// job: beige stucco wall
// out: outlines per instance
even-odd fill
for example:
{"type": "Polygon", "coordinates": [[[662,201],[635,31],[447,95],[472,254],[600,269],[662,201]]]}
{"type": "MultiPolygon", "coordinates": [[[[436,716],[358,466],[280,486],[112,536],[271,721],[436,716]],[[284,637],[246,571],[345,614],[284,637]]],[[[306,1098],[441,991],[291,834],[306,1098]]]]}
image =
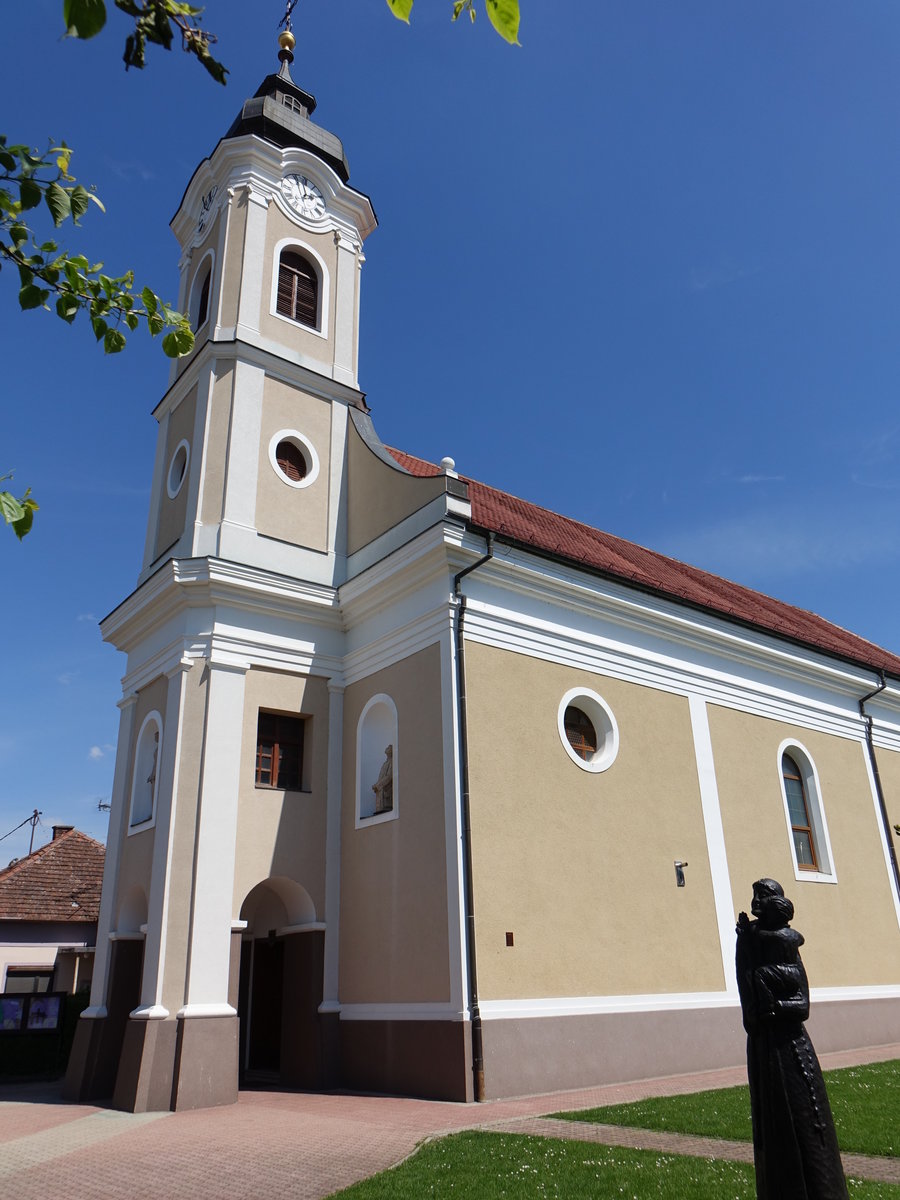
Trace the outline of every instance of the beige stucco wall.
{"type": "Polygon", "coordinates": [[[263,535],[324,552],[328,547],[328,510],[330,475],[332,406],[329,402],[318,399],[285,383],[267,376],[265,380],[260,438],[256,517],[257,531],[263,535]],[[282,430],[295,430],[305,436],[315,448],[319,459],[319,475],[308,487],[293,488],[277,474],[270,462],[268,451],[272,436],[282,430]]]}
{"type": "MultiPolygon", "coordinates": [[[[270,203],[268,211],[264,258],[262,266],[262,299],[259,328],[262,334],[304,355],[329,363],[334,360],[334,309],[337,251],[332,232],[314,233],[297,226],[280,212],[276,204],[270,203]],[[324,301],[328,303],[329,312],[322,314],[327,336],[323,338],[297,322],[278,316],[273,312],[272,287],[276,245],[284,238],[290,238],[302,254],[305,247],[314,250],[324,262],[330,278],[327,302],[324,297],[324,288],[320,278],[320,309],[324,301]]],[[[313,255],[306,255],[320,272],[321,268],[313,255]]]]}
{"type": "Polygon", "coordinates": [[[244,245],[246,232],[248,200],[246,190],[241,188],[235,195],[229,206],[217,216],[217,224],[211,234],[211,244],[217,245],[219,236],[218,222],[227,218],[229,222],[225,247],[222,257],[222,274],[220,308],[220,324],[226,328],[233,328],[237,323],[241,277],[244,259],[244,245]]]}
{"type": "Polygon", "coordinates": [[[348,553],[353,553],[425,505],[436,496],[444,494],[446,485],[445,476],[415,477],[384,462],[368,448],[353,426],[351,419],[348,431],[348,553]]]}
{"type": "MultiPolygon", "coordinates": [[[[888,816],[891,827],[895,825],[900,825],[900,753],[877,747],[876,752],[877,762],[888,816]]],[[[900,858],[900,837],[893,834],[895,852],[900,858]]]]}
{"type": "Polygon", "coordinates": [[[795,925],[806,938],[803,956],[812,987],[829,987],[897,983],[900,978],[900,943],[870,784],[866,774],[864,743],[733,710],[709,705],[709,720],[735,910],[749,909],[753,882],[764,875],[779,880],[795,907],[795,925]],[[837,884],[795,879],[780,783],[779,745],[786,739],[796,740],[810,755],[816,767],[831,844],[837,884]]]}
{"type": "Polygon", "coordinates": [[[479,991],[483,999],[613,995],[720,990],[724,984],[688,704],[683,697],[473,643],[466,643],[473,869],[479,991]],[[605,772],[589,773],[575,764],[562,746],[556,721],[563,693],[582,685],[603,697],[616,717],[620,740],[617,758],[605,772]],[[687,887],[677,889],[673,860],[688,861],[687,887]],[[514,934],[514,947],[506,947],[506,931],[514,934]]]}
{"type": "Polygon", "coordinates": [[[164,471],[159,502],[160,506],[154,557],[158,557],[179,538],[184,530],[190,489],[189,476],[196,467],[194,456],[200,449],[192,444],[197,398],[197,387],[189,391],[168,418],[164,459],[164,471]],[[166,484],[173,455],[182,438],[188,442],[190,453],[185,476],[180,489],[174,499],[169,498],[166,484]]]}
{"type": "Polygon", "coordinates": [[[136,701],[125,778],[125,790],[120,802],[124,804],[124,816],[119,847],[118,869],[112,923],[112,929],[116,930],[121,906],[131,889],[141,888],[145,903],[149,897],[152,860],[156,826],[128,835],[135,752],[138,735],[146,716],[154,710],[161,715],[164,739],[175,735],[166,728],[167,679],[162,676],[141,690],[136,701]]]}
{"type": "Polygon", "coordinates": [[[431,1002],[450,999],[441,700],[441,658],[437,644],[346,688],[344,703],[344,763],[343,767],[340,996],[343,1003],[431,1002]],[[356,829],[356,743],[358,722],[365,703],[378,692],[390,695],[397,709],[397,819],[356,829]]]}
{"type": "Polygon", "coordinates": [[[206,525],[220,523],[224,508],[225,469],[228,451],[228,436],[231,413],[234,376],[233,364],[219,363],[216,367],[217,374],[213,386],[206,433],[205,467],[200,502],[201,521],[206,525]]]}
{"type": "Polygon", "coordinates": [[[287,877],[304,887],[315,905],[317,920],[325,919],[325,853],[329,699],[326,679],[254,669],[246,675],[234,892],[234,918],[238,919],[243,902],[252,888],[269,877],[287,877]],[[255,769],[258,714],[261,709],[306,717],[302,791],[287,791],[255,786],[255,769]]]}

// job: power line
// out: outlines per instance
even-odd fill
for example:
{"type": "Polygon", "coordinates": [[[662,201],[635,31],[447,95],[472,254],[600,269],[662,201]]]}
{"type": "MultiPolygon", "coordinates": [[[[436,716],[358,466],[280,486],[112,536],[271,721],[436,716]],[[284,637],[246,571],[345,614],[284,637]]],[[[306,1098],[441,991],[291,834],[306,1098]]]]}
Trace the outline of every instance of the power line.
{"type": "Polygon", "coordinates": [[[0,837],[0,841],[4,840],[20,829],[25,825],[30,823],[32,827],[31,842],[31,846],[29,850],[29,855],[32,851],[35,826],[39,823],[39,819],[42,814],[39,810],[34,809],[32,814],[13,829],[0,837]]]}

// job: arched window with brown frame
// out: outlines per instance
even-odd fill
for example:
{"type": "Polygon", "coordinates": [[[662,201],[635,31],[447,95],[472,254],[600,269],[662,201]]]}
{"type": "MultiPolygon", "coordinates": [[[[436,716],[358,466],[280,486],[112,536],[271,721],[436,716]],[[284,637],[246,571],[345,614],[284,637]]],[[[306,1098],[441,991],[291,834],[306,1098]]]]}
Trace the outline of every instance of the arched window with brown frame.
{"type": "Polygon", "coordinates": [[[286,249],[281,253],[279,261],[276,312],[311,328],[318,328],[318,319],[319,282],[317,273],[311,262],[295,249],[286,249]]]}
{"type": "Polygon", "coordinates": [[[819,867],[817,859],[815,838],[807,789],[800,767],[790,754],[784,753],[782,757],[782,772],[797,863],[799,870],[817,871],[819,867]]]}

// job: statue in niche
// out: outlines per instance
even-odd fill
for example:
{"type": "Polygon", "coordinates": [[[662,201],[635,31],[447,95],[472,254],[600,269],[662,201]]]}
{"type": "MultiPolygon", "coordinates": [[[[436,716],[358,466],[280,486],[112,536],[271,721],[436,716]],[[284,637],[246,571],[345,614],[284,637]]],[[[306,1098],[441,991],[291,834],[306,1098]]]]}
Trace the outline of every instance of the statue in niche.
{"type": "Polygon", "coordinates": [[[146,781],[149,786],[151,813],[157,773],[157,764],[159,745],[159,731],[154,732],[154,741],[152,755],[151,769],[146,781]]]}
{"type": "Polygon", "coordinates": [[[393,807],[393,748],[391,744],[385,748],[385,759],[381,766],[376,782],[372,785],[372,789],[375,794],[375,802],[374,813],[378,814],[391,811],[393,807]]]}
{"type": "Polygon", "coordinates": [[[753,884],[752,921],[741,912],[737,924],[736,973],[746,1034],[757,1200],[847,1200],[848,1195],[830,1107],[818,1059],[803,1023],[809,1016],[809,985],[799,950],[805,938],[789,926],[795,910],[778,882],[764,878],[753,884]]]}

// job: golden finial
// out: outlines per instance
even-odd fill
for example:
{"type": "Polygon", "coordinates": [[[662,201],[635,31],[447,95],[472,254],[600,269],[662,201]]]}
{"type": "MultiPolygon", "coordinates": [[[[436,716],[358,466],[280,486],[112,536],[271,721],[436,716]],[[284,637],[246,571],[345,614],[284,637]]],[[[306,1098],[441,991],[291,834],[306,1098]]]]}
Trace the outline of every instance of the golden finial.
{"type": "Polygon", "coordinates": [[[296,40],[292,32],[287,28],[278,36],[278,43],[282,50],[292,51],[296,43],[296,40]]]}

